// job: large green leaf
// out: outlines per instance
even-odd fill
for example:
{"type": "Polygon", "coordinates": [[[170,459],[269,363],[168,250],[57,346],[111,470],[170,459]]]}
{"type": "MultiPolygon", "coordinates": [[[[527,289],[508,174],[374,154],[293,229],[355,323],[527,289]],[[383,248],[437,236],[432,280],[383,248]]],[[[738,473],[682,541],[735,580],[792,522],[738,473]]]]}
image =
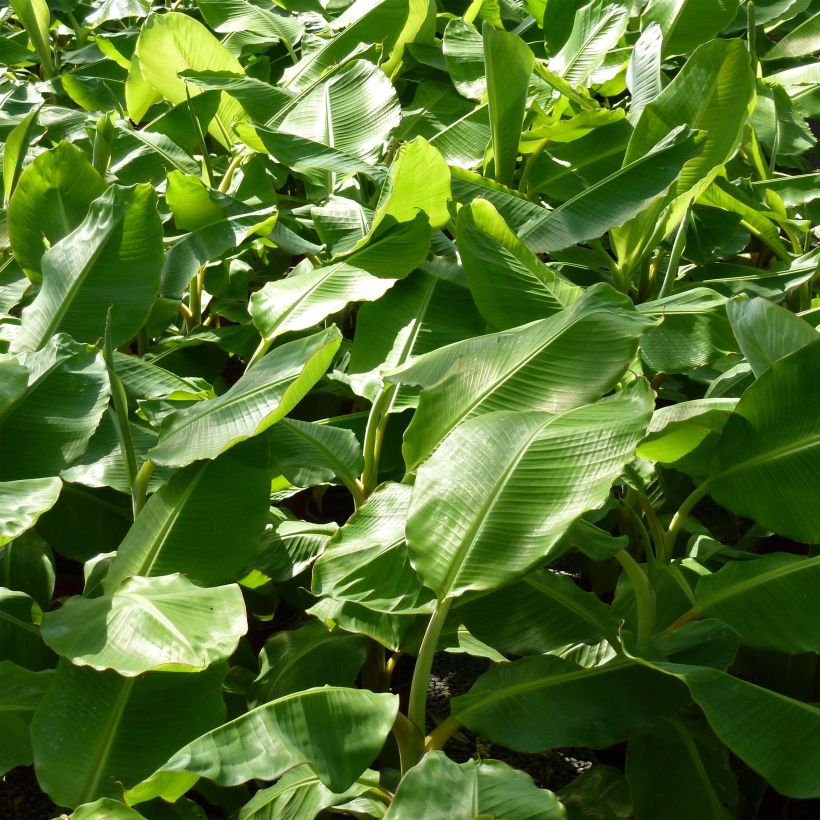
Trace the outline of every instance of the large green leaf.
{"type": "Polygon", "coordinates": [[[472,635],[506,653],[518,655],[543,654],[560,650],[568,646],[582,643],[594,645],[606,640],[617,642],[618,620],[593,593],[585,591],[571,578],[548,571],[538,570],[517,583],[467,602],[458,608],[458,615],[472,635]],[[499,613],[505,613],[504,618],[499,618],[499,613]]]}
{"type": "Polygon", "coordinates": [[[25,592],[0,587],[0,661],[10,661],[29,670],[36,671],[53,668],[55,661],[55,656],[44,644],[40,636],[39,626],[42,620],[42,611],[35,601],[25,592]]]}
{"type": "Polygon", "coordinates": [[[755,86],[748,52],[740,40],[714,40],[698,47],[674,79],[643,111],[630,140],[624,162],[626,166],[642,157],[669,132],[683,124],[705,133],[699,154],[687,161],[670,190],[667,199],[675,204],[658,228],[658,223],[664,203],[660,202],[623,227],[613,232],[613,241],[622,267],[632,269],[652,241],[658,241],[680,221],[690,201],[708,186],[721,167],[736,152],[754,100],[755,86]]]}
{"type": "Polygon", "coordinates": [[[820,400],[820,383],[815,377],[820,360],[820,339],[773,363],[744,394],[726,425],[719,444],[716,469],[708,481],[708,490],[717,501],[738,514],[748,516],[779,533],[798,540],[815,543],[820,539],[820,509],[811,501],[820,489],[820,477],[814,467],[820,447],[820,416],[810,411],[820,400]]]}
{"type": "Polygon", "coordinates": [[[297,91],[303,91],[318,81],[327,70],[348,60],[360,50],[363,44],[382,43],[386,53],[390,50],[407,21],[410,5],[400,0],[356,0],[332,24],[333,31],[330,36],[319,41],[318,47],[305,52],[300,61],[286,70],[283,77],[284,86],[297,91]]]}
{"type": "Polygon", "coordinates": [[[105,582],[106,590],[112,594],[127,577],[165,575],[179,571],[196,584],[215,585],[235,580],[253,557],[259,536],[264,528],[270,488],[266,442],[253,443],[236,448],[213,461],[207,460],[175,473],[169,481],[150,498],[123,540],[105,582]]]}
{"type": "Polygon", "coordinates": [[[50,684],[53,672],[49,670],[34,672],[3,659],[0,663],[0,704],[2,704],[3,719],[0,725],[0,776],[17,766],[30,765],[33,761],[30,733],[30,723],[37,708],[50,684]]]}
{"type": "Polygon", "coordinates": [[[56,502],[62,488],[62,483],[59,478],[42,478],[3,482],[0,482],[0,545],[4,545],[21,535],[33,526],[41,514],[50,509],[56,502]]]}
{"type": "Polygon", "coordinates": [[[549,68],[574,86],[586,84],[592,74],[604,61],[609,51],[615,47],[626,29],[629,16],[628,9],[622,4],[608,3],[603,0],[594,0],[579,9],[575,15],[571,33],[561,49],[549,62],[549,68]]]}
{"type": "Polygon", "coordinates": [[[10,0],[10,5],[16,16],[25,29],[38,56],[44,77],[49,79],[54,73],[54,66],[49,37],[49,32],[51,17],[48,3],[44,0],[10,0]]]}
{"type": "Polygon", "coordinates": [[[54,476],[84,453],[108,403],[109,393],[108,375],[100,353],[90,346],[77,343],[62,333],[51,338],[43,349],[33,353],[20,354],[17,358],[0,357],[0,474],[2,481],[54,476]]]}
{"type": "Polygon", "coordinates": [[[377,611],[410,613],[430,611],[431,594],[424,589],[410,564],[405,538],[405,521],[412,488],[400,484],[386,483],[377,489],[364,504],[333,537],[314,566],[312,589],[315,594],[330,597],[336,600],[355,602],[377,611]]]}
{"type": "Polygon", "coordinates": [[[135,335],[147,318],[159,290],[162,259],[162,227],[157,212],[157,197],[149,183],[129,188],[113,186],[92,204],[85,220],[70,234],[44,254],[42,261],[42,284],[36,299],[23,312],[22,327],[14,342],[15,350],[40,349],[57,332],[67,332],[80,341],[93,342],[105,335],[107,309],[112,306],[110,327],[113,344],[118,347],[135,335]]]}
{"type": "MultiPolygon", "coordinates": [[[[204,71],[223,71],[243,76],[244,70],[239,62],[208,30],[204,25],[192,17],[178,12],[171,12],[161,15],[152,15],[142,27],[134,53],[143,82],[173,104],[185,103],[189,94],[193,96],[202,91],[190,87],[178,75],[185,70],[204,71]]],[[[243,118],[244,111],[236,100],[223,93],[216,114],[208,128],[211,135],[227,148],[235,141],[231,131],[234,123],[243,118]]],[[[133,120],[141,119],[137,111],[130,111],[133,120]]]]}
{"type": "Polygon", "coordinates": [[[518,149],[519,138],[524,118],[530,77],[535,61],[533,53],[524,41],[514,33],[498,29],[488,21],[484,21],[482,32],[485,65],[487,76],[487,91],[491,128],[495,174],[495,178],[502,183],[511,183],[518,149]]]}
{"type": "Polygon", "coordinates": [[[443,752],[435,751],[425,755],[421,762],[410,770],[402,780],[384,820],[417,820],[421,817],[445,816],[454,820],[473,820],[478,816],[499,817],[508,820],[565,820],[565,809],[551,792],[537,787],[529,776],[500,761],[492,760],[470,761],[460,764],[453,762],[443,752]]]}
{"type": "Polygon", "coordinates": [[[113,672],[101,672],[74,666],[62,659],[50,686],[34,717],[31,730],[35,767],[40,787],[60,806],[76,806],[104,796],[121,798],[123,788],[136,784],[184,744],[218,724],[224,717],[221,682],[226,670],[222,664],[197,674],[156,672],[126,679],[113,672]]]}
{"type": "Polygon", "coordinates": [[[461,424],[419,469],[407,519],[407,536],[411,561],[424,582],[441,600],[471,590],[492,590],[518,577],[539,562],[544,562],[576,517],[603,504],[612,484],[634,452],[635,446],[646,430],[651,415],[652,395],[647,383],[639,381],[613,397],[557,415],[534,412],[498,412],[461,424]]]}
{"type": "Polygon", "coordinates": [[[741,350],[756,376],[760,376],[766,370],[777,360],[818,339],[818,331],[810,324],[784,308],[762,298],[749,299],[738,299],[727,302],[726,308],[732,328],[741,350]]]}
{"type": "Polygon", "coordinates": [[[697,817],[706,820],[727,820],[736,816],[733,810],[737,800],[737,783],[729,765],[727,750],[701,722],[673,720],[661,721],[631,741],[628,746],[626,770],[630,785],[636,820],[655,820],[660,817],[679,820],[697,817]]]}
{"type": "Polygon", "coordinates": [[[388,374],[388,380],[407,385],[419,385],[423,388],[419,406],[405,435],[403,450],[408,469],[413,470],[450,431],[463,421],[493,410],[540,410],[556,413],[595,400],[617,383],[632,360],[641,334],[650,324],[636,313],[629,302],[606,285],[599,285],[588,290],[580,300],[550,317],[519,328],[456,343],[416,358],[403,368],[388,374]]]}
{"type": "Polygon", "coordinates": [[[11,246],[20,265],[32,281],[41,281],[41,260],[45,251],[78,227],[85,217],[91,202],[106,189],[105,182],[86,159],[82,152],[71,143],[64,142],[39,155],[22,172],[8,207],[8,229],[11,246]]]}
{"type": "Polygon", "coordinates": [[[201,776],[221,785],[236,785],[252,779],[273,780],[301,763],[310,763],[325,786],[337,792],[348,789],[373,760],[381,748],[395,719],[398,703],[395,695],[329,686],[311,689],[285,696],[258,707],[200,737],[183,747],[149,778],[127,794],[128,803],[135,804],[159,795],[171,801],[185,793],[201,776]]]}
{"type": "Polygon", "coordinates": [[[697,584],[694,606],[697,612],[708,618],[719,618],[737,631],[745,643],[758,648],[790,653],[816,652],[820,646],[817,627],[820,622],[820,606],[813,592],[820,577],[820,558],[808,558],[787,553],[773,553],[754,560],[731,562],[714,574],[702,577],[697,584]]]}
{"type": "Polygon", "coordinates": [[[225,393],[217,398],[197,403],[189,408],[176,411],[162,421],[158,445],[148,453],[152,461],[166,466],[183,466],[200,459],[212,459],[237,443],[261,433],[292,410],[324,373],[340,345],[341,335],[334,326],[309,337],[284,344],[265,356],[251,368],[225,393]]]}
{"type": "Polygon", "coordinates": [[[692,131],[684,126],[672,130],[639,156],[633,158],[613,174],[592,185],[554,210],[533,219],[518,230],[519,237],[536,253],[554,252],[603,235],[608,230],[620,226],[640,214],[675,185],[684,167],[702,149],[692,131]]]}
{"type": "Polygon", "coordinates": [[[660,717],[672,714],[686,701],[685,689],[665,676],[622,658],[617,658],[601,666],[587,668],[556,656],[536,655],[513,662],[500,665],[481,676],[468,693],[454,698],[451,704],[453,716],[472,731],[518,751],[540,752],[547,748],[582,745],[597,748],[606,747],[630,737],[660,717]]]}
{"type": "Polygon", "coordinates": [[[255,569],[277,582],[284,582],[297,576],[310,566],[323,551],[330,538],[338,528],[335,523],[321,524],[305,521],[296,521],[284,519],[275,523],[263,533],[257,555],[252,563],[255,569]]]}
{"type": "Polygon", "coordinates": [[[643,25],[655,23],[660,26],[663,37],[663,55],[687,54],[719,33],[733,21],[738,11],[739,0],[670,0],[652,0],[646,7],[642,16],[643,25]]]}
{"type": "Polygon", "coordinates": [[[796,798],[815,798],[820,796],[820,784],[814,774],[820,766],[820,750],[816,741],[820,728],[820,710],[817,706],[799,701],[732,676],[716,669],[663,663],[663,668],[684,680],[689,687],[693,698],[703,711],[716,735],[740,758],[763,776],[779,793],[796,798]],[[785,746],[796,757],[792,760],[781,755],[785,746]],[[800,760],[800,765],[794,765],[793,760],[800,760]]]}
{"type": "Polygon", "coordinates": [[[582,294],[581,290],[539,259],[514,233],[489,201],[479,198],[459,210],[457,228],[458,245],[462,263],[472,294],[481,313],[491,326],[500,330],[516,327],[552,314],[576,301],[582,294]]]}
{"type": "Polygon", "coordinates": [[[254,323],[265,341],[271,341],[285,333],[313,327],[326,317],[343,309],[348,303],[356,301],[373,301],[380,298],[395,282],[394,278],[375,276],[360,268],[342,262],[291,275],[286,278],[269,283],[252,295],[250,310],[254,323]]]}
{"type": "Polygon", "coordinates": [[[249,802],[240,809],[236,820],[299,820],[320,815],[323,810],[346,803],[380,786],[378,773],[368,770],[357,779],[349,789],[341,793],[334,793],[325,786],[308,765],[300,765],[289,771],[272,787],[258,791],[249,802]]]}
{"type": "Polygon", "coordinates": [[[98,670],[112,669],[121,675],[132,677],[151,670],[182,672],[198,671],[230,656],[248,627],[240,588],[235,585],[205,588],[199,587],[179,574],[149,578],[135,577],[126,580],[112,594],[90,598],[76,596],[67,601],[60,609],[45,615],[42,630],[43,638],[52,649],[78,666],[89,666],[98,670]]]}
{"type": "Polygon", "coordinates": [[[314,687],[326,685],[341,686],[352,686],[367,655],[367,641],[364,636],[354,635],[337,630],[331,631],[323,624],[317,621],[310,621],[300,629],[280,632],[274,635],[267,641],[260,654],[260,671],[249,690],[249,705],[255,707],[284,696],[314,687]]]}
{"type": "Polygon", "coordinates": [[[264,7],[242,0],[197,0],[196,4],[208,25],[218,33],[227,33],[251,31],[274,42],[281,38],[293,47],[301,37],[305,27],[296,17],[287,15],[274,6],[264,7]]]}
{"type": "Polygon", "coordinates": [[[764,60],[777,60],[785,58],[816,55],[820,47],[820,12],[817,12],[812,16],[804,20],[792,30],[787,32],[772,48],[767,51],[763,57],[764,60]]]}

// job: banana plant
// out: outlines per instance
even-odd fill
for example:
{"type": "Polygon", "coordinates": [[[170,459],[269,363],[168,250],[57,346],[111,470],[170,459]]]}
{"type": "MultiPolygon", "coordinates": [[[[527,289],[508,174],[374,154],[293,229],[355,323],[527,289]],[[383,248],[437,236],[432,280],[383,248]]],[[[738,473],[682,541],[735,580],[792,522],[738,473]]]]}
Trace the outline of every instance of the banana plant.
{"type": "Polygon", "coordinates": [[[0,264],[0,792],[26,781],[46,816],[80,820],[185,817],[503,820],[802,818],[820,813],[820,719],[817,656],[820,651],[820,415],[820,228],[818,15],[811,3],[674,0],[528,0],[524,3],[436,0],[91,2],[15,0],[0,15],[2,190],[0,264]]]}

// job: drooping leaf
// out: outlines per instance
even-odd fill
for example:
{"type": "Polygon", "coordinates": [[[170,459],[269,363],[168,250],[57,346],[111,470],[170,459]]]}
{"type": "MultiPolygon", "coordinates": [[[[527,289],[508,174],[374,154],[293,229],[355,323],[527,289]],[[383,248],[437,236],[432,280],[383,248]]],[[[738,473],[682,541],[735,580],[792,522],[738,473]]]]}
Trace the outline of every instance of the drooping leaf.
{"type": "Polygon", "coordinates": [[[379,751],[394,721],[398,704],[394,695],[337,687],[319,687],[295,693],[264,704],[198,738],[182,748],[150,777],[127,793],[127,802],[134,804],[159,796],[172,800],[182,795],[202,776],[220,785],[236,785],[251,779],[273,780],[301,763],[310,763],[323,783],[334,791],[344,791],[361,775],[379,751]],[[338,754],[343,746],[345,755],[338,754]]]}
{"type": "Polygon", "coordinates": [[[733,21],[738,11],[739,4],[738,0],[718,0],[718,2],[704,2],[704,0],[653,0],[647,6],[642,15],[642,23],[647,24],[655,23],[660,26],[663,37],[663,55],[690,53],[698,46],[716,36],[733,21]]]}
{"type": "Polygon", "coordinates": [[[261,433],[289,412],[325,372],[341,341],[340,333],[334,326],[304,339],[284,344],[265,356],[251,368],[225,393],[216,399],[200,402],[189,408],[174,412],[163,420],[158,445],[148,453],[152,461],[166,466],[183,466],[199,459],[212,459],[237,443],[261,433]]]}
{"type": "Polygon", "coordinates": [[[21,330],[14,343],[14,350],[36,350],[46,344],[55,333],[66,332],[79,341],[93,343],[105,334],[107,310],[111,306],[111,342],[118,347],[133,337],[146,320],[159,290],[162,259],[162,228],[157,212],[157,199],[152,187],[146,184],[130,188],[112,187],[92,203],[87,217],[75,230],[43,255],[41,265],[43,282],[37,297],[24,311],[21,330]]]}
{"type": "Polygon", "coordinates": [[[53,674],[51,670],[34,672],[3,659],[0,663],[0,702],[3,706],[3,720],[0,724],[0,774],[4,774],[17,766],[29,765],[33,760],[29,727],[35,711],[49,686],[53,674]]]}
{"type": "Polygon", "coordinates": [[[42,478],[3,482],[0,483],[0,546],[6,544],[21,535],[33,526],[41,514],[51,508],[56,502],[62,488],[62,483],[59,478],[42,478]]]}

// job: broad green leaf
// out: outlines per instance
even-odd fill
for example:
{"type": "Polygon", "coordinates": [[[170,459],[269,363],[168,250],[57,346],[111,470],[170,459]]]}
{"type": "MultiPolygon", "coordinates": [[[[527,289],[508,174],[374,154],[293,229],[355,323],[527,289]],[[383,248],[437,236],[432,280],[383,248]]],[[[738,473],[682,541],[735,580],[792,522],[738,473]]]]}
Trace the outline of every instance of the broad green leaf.
{"type": "Polygon", "coordinates": [[[38,350],[58,332],[67,332],[79,341],[94,342],[105,334],[107,309],[112,305],[111,320],[112,344],[119,346],[133,337],[146,320],[159,290],[162,259],[162,228],[157,212],[157,198],[152,186],[145,184],[130,188],[113,186],[91,205],[88,216],[74,231],[44,254],[42,261],[42,285],[36,298],[23,312],[21,331],[14,343],[15,350],[38,350]]]}
{"type": "Polygon", "coordinates": [[[298,91],[306,90],[322,77],[328,69],[346,62],[358,52],[363,44],[382,43],[386,54],[390,50],[407,22],[410,4],[396,0],[356,0],[332,24],[331,36],[320,39],[317,47],[305,52],[299,62],[285,70],[283,80],[284,87],[298,91]]]}
{"type": "Polygon", "coordinates": [[[820,609],[812,592],[820,575],[820,558],[810,558],[784,553],[773,553],[753,560],[731,562],[715,573],[701,578],[696,588],[695,610],[706,617],[717,618],[728,624],[740,634],[744,643],[758,648],[790,653],[816,652],[820,646],[816,626],[820,619],[820,609]]]}
{"type": "Polygon", "coordinates": [[[551,253],[600,236],[608,230],[622,225],[640,214],[675,185],[684,166],[701,151],[701,145],[690,128],[679,127],[672,130],[644,153],[601,181],[592,185],[554,210],[530,220],[518,230],[519,237],[536,253],[551,253]]]}
{"type": "Polygon", "coordinates": [[[594,0],[579,9],[575,15],[571,33],[561,49],[549,62],[549,69],[557,74],[573,86],[586,85],[593,73],[603,62],[608,52],[615,47],[626,29],[629,16],[628,10],[624,5],[607,3],[602,0],[594,0]]]}
{"type": "Polygon", "coordinates": [[[510,663],[502,664],[481,676],[468,693],[455,697],[451,703],[453,716],[472,731],[518,751],[540,752],[548,748],[579,745],[603,748],[630,737],[659,718],[672,714],[687,700],[685,690],[676,681],[621,657],[600,666],[586,668],[564,659],[549,655],[536,655],[510,663]]]}
{"type": "Polygon", "coordinates": [[[113,672],[101,672],[74,666],[62,659],[48,690],[35,715],[31,729],[35,768],[40,786],[59,806],[77,806],[105,796],[121,798],[123,790],[139,782],[184,744],[215,726],[225,717],[220,685],[226,671],[223,664],[197,674],[154,672],[134,678],[124,678],[113,672]]]}
{"type": "Polygon", "coordinates": [[[16,359],[7,356],[0,359],[0,477],[3,481],[54,476],[84,453],[107,405],[109,397],[109,382],[102,355],[92,347],[75,342],[62,333],[51,338],[42,350],[19,355],[16,359]]]}
{"type": "Polygon", "coordinates": [[[208,25],[219,33],[226,33],[250,31],[269,39],[273,43],[281,39],[286,41],[290,46],[294,46],[303,34],[304,26],[297,17],[284,14],[275,6],[266,7],[253,4],[244,0],[196,0],[196,4],[208,25]]]}
{"type": "Polygon", "coordinates": [[[331,481],[336,478],[355,491],[356,481],[362,470],[363,464],[361,446],[353,431],[327,424],[321,424],[283,418],[269,433],[272,461],[276,468],[295,486],[306,487],[331,481]]]}
{"type": "Polygon", "coordinates": [[[739,0],[660,0],[652,0],[646,7],[642,16],[643,25],[654,23],[660,26],[663,36],[663,55],[689,54],[698,46],[713,38],[727,27],[734,19],[738,12],[739,0]]]}
{"type": "Polygon", "coordinates": [[[576,517],[604,503],[612,484],[634,452],[635,446],[646,430],[651,414],[652,394],[646,382],[638,381],[613,397],[554,416],[545,412],[500,412],[470,420],[459,426],[419,469],[407,519],[407,536],[411,561],[426,585],[441,599],[456,596],[470,590],[493,590],[521,575],[538,563],[545,562],[576,517]],[[579,441],[589,441],[589,447],[579,447],[579,441]]]}
{"type": "Polygon", "coordinates": [[[284,344],[262,358],[239,379],[227,392],[215,399],[200,402],[189,408],[176,411],[162,421],[158,445],[148,453],[152,461],[165,466],[183,466],[200,459],[212,459],[236,444],[259,434],[289,413],[325,372],[341,342],[341,336],[335,326],[311,336],[284,344]]]}
{"type": "MultiPolygon", "coordinates": [[[[373,401],[381,386],[381,371],[399,366],[414,357],[479,334],[483,329],[483,322],[475,307],[470,291],[465,288],[421,271],[415,271],[406,278],[398,282],[377,303],[364,303],[357,314],[356,329],[348,370],[350,381],[355,391],[373,401]]],[[[401,389],[394,405],[402,405],[401,389]]]]}
{"type": "Polygon", "coordinates": [[[459,18],[448,21],[442,39],[442,51],[446,67],[453,84],[461,95],[476,101],[481,101],[487,93],[484,47],[482,36],[474,25],[459,18]]]}
{"type": "Polygon", "coordinates": [[[535,62],[533,53],[523,40],[514,33],[498,29],[485,20],[482,30],[487,81],[487,93],[492,137],[495,177],[499,182],[508,184],[512,181],[521,130],[525,113],[529,82],[535,62]]]}
{"type": "Polygon", "coordinates": [[[581,299],[550,317],[522,327],[452,344],[411,361],[408,365],[388,375],[388,380],[405,385],[421,385],[422,393],[418,408],[405,434],[403,452],[409,470],[415,469],[443,438],[461,422],[484,413],[502,409],[519,411],[536,410],[558,413],[594,400],[613,387],[622,376],[634,356],[641,333],[650,325],[635,313],[630,303],[605,284],[588,289],[581,299]]]}
{"type": "Polygon", "coordinates": [[[39,155],[23,170],[9,204],[8,213],[9,240],[17,260],[31,281],[39,282],[41,278],[41,260],[44,252],[69,234],[83,222],[91,203],[106,189],[105,182],[86,159],[82,152],[71,143],[63,142],[54,148],[39,155]]]}
{"type": "Polygon", "coordinates": [[[389,57],[386,62],[381,64],[381,68],[388,76],[393,77],[400,71],[403,65],[402,60],[406,46],[416,43],[435,43],[435,34],[437,5],[431,0],[410,0],[408,13],[405,23],[396,40],[389,51],[389,57]]]}
{"type": "Polygon", "coordinates": [[[551,792],[538,788],[529,776],[500,761],[493,760],[469,761],[457,765],[442,752],[434,751],[423,757],[422,761],[410,770],[402,780],[384,820],[416,820],[421,817],[446,816],[454,820],[474,820],[477,816],[498,817],[507,820],[565,820],[565,809],[551,792]]]}
{"type": "Polygon", "coordinates": [[[244,603],[238,585],[200,588],[180,574],[149,577],[135,577],[128,579],[111,594],[92,598],[72,597],[59,610],[45,614],[42,632],[44,639],[52,649],[78,666],[88,666],[97,670],[111,669],[129,678],[153,670],[180,672],[198,671],[230,656],[247,628],[244,603]]]}
{"type": "Polygon", "coordinates": [[[265,341],[272,341],[282,334],[315,326],[326,317],[343,309],[348,303],[356,301],[376,301],[396,282],[394,278],[375,276],[362,269],[343,262],[293,274],[283,279],[267,283],[263,288],[252,295],[250,310],[254,323],[265,341]]]}
{"type": "Polygon", "coordinates": [[[385,221],[389,224],[394,220],[399,223],[413,221],[419,212],[424,213],[432,228],[440,228],[450,220],[447,204],[451,197],[450,184],[450,172],[440,153],[422,137],[418,137],[402,145],[391,168],[390,175],[383,191],[371,228],[371,233],[385,221]]]}
{"type": "Polygon", "coordinates": [[[127,577],[167,575],[179,572],[198,585],[216,585],[236,580],[253,556],[260,535],[264,527],[270,489],[266,441],[241,446],[212,461],[206,460],[175,473],[167,483],[149,499],[117,550],[117,555],[105,581],[105,589],[112,594],[127,577]]]}
{"type": "Polygon", "coordinates": [[[800,348],[817,340],[818,332],[814,327],[788,310],[762,298],[749,299],[734,299],[726,303],[726,308],[733,331],[742,352],[757,377],[767,370],[774,362],[800,348]]]}
{"type": "Polygon", "coordinates": [[[38,671],[53,668],[56,656],[41,641],[39,625],[42,620],[42,612],[36,602],[27,594],[23,592],[0,587],[0,661],[9,661],[32,671],[38,671]]]}
{"type": "Polygon", "coordinates": [[[430,612],[431,594],[421,586],[421,582],[410,564],[405,538],[405,521],[412,488],[401,484],[387,483],[379,487],[334,536],[327,545],[323,554],[314,565],[312,590],[315,594],[341,601],[356,602],[376,611],[401,613],[430,612]]]}
{"type": "Polygon", "coordinates": [[[579,643],[594,645],[604,640],[617,641],[618,621],[605,605],[593,594],[582,589],[571,578],[548,571],[539,570],[514,584],[462,604],[457,610],[467,629],[479,639],[504,652],[517,655],[546,654],[579,643]],[[499,613],[505,613],[504,618],[499,618],[499,613]]]}
{"type": "Polygon", "coordinates": [[[355,780],[349,789],[341,793],[334,793],[325,786],[306,764],[296,767],[284,775],[274,786],[258,791],[249,802],[240,809],[236,820],[302,820],[319,815],[325,809],[343,804],[380,786],[377,773],[369,770],[355,780]]]}
{"type": "Polygon", "coordinates": [[[125,795],[131,805],[159,796],[171,801],[185,793],[201,776],[221,785],[236,785],[252,779],[274,780],[301,763],[311,763],[322,783],[334,791],[343,791],[351,786],[378,754],[395,719],[398,705],[396,696],[338,687],[319,687],[288,695],[258,707],[200,737],[183,747],[150,777],[125,795]]]}
{"type": "Polygon", "coordinates": [[[808,410],[820,402],[820,384],[815,377],[820,359],[820,339],[777,361],[747,389],[727,423],[719,444],[716,468],[708,483],[708,491],[718,502],[739,515],[748,516],[774,531],[797,540],[814,543],[820,539],[820,509],[810,502],[818,490],[818,475],[814,467],[814,460],[820,448],[820,417],[808,410]]]}
{"type": "Polygon", "coordinates": [[[329,598],[323,598],[305,611],[318,618],[330,629],[340,628],[345,631],[368,636],[381,645],[393,651],[399,651],[405,633],[414,620],[414,616],[406,616],[380,612],[369,609],[360,604],[344,601],[335,601],[329,598]]]}
{"type": "MultiPolygon", "coordinates": [[[[143,817],[136,811],[118,800],[110,798],[101,798],[95,801],[78,806],[70,816],[70,820],[139,820],[143,817]]],[[[59,819],[64,820],[65,814],[59,819]]]]}
{"type": "Polygon", "coordinates": [[[627,70],[626,81],[632,96],[629,114],[630,121],[635,122],[647,104],[656,98],[662,92],[661,65],[663,38],[662,30],[657,22],[651,22],[642,32],[634,46],[627,70]]]}
{"type": "Polygon", "coordinates": [[[820,796],[820,785],[814,775],[820,765],[820,752],[816,740],[820,727],[820,710],[814,705],[805,703],[737,678],[716,669],[672,664],[661,666],[686,682],[696,703],[700,706],[716,735],[741,759],[764,777],[779,793],[796,798],[815,798],[820,796]],[[789,748],[795,759],[785,758],[781,752],[784,747],[789,748]],[[800,760],[800,765],[794,765],[793,760],[800,760]]]}
{"type": "Polygon", "coordinates": [[[529,199],[521,193],[490,179],[460,168],[451,168],[451,178],[453,198],[457,203],[466,204],[479,197],[488,200],[512,229],[518,232],[521,227],[530,221],[537,220],[545,214],[545,208],[529,199]]]}
{"type": "Polygon", "coordinates": [[[2,703],[3,719],[0,725],[0,776],[17,766],[30,765],[33,761],[29,727],[35,711],[49,686],[53,674],[51,670],[34,672],[19,666],[3,659],[0,663],[0,703],[2,703]]]}
{"type": "Polygon", "coordinates": [[[711,452],[715,447],[728,418],[737,405],[737,398],[704,398],[658,408],[653,415],[647,436],[637,448],[637,454],[642,458],[663,463],[674,463],[694,452],[709,442],[711,452]]]}
{"type": "Polygon", "coordinates": [[[458,249],[471,292],[482,315],[492,327],[502,330],[518,326],[551,315],[581,298],[582,290],[540,260],[512,231],[489,201],[479,198],[459,210],[457,229],[458,249]]]}
{"type": "Polygon", "coordinates": [[[725,312],[726,299],[716,292],[706,288],[695,288],[660,299],[646,302],[638,306],[639,313],[662,320],[660,324],[645,335],[641,343],[641,356],[651,369],[657,372],[684,373],[713,362],[727,354],[738,350],[738,346],[725,312]]]}
{"type": "Polygon", "coordinates": [[[260,671],[249,690],[249,705],[256,707],[281,697],[319,686],[353,686],[367,655],[367,638],[338,631],[329,631],[326,626],[317,621],[309,621],[306,625],[296,630],[279,632],[270,637],[260,653],[260,671]]]}
{"type": "Polygon", "coordinates": [[[815,56],[820,49],[820,12],[815,12],[812,16],[802,21],[798,26],[784,34],[773,47],[764,54],[762,60],[777,60],[785,58],[815,56]]]}
{"type": "MultiPolygon", "coordinates": [[[[179,74],[185,70],[206,71],[224,71],[243,76],[244,70],[239,62],[202,24],[192,17],[178,12],[170,12],[166,14],[150,16],[141,29],[135,52],[142,79],[172,104],[182,103],[198,92],[189,88],[179,74]]],[[[242,119],[244,112],[235,100],[223,93],[216,115],[208,128],[211,135],[226,148],[235,141],[231,131],[234,123],[242,119]]]]}
{"type": "Polygon", "coordinates": [[[706,820],[727,820],[736,816],[734,810],[738,798],[735,774],[730,770],[727,750],[701,722],[675,720],[671,719],[660,722],[629,742],[627,753],[626,770],[630,785],[636,820],[654,820],[660,816],[668,819],[696,817],[706,820]]]}
{"type": "Polygon", "coordinates": [[[50,509],[56,502],[62,488],[62,483],[59,478],[38,478],[4,482],[0,482],[0,545],[4,545],[21,535],[33,526],[42,513],[50,509]]]}
{"type": "Polygon", "coordinates": [[[44,77],[49,79],[54,73],[54,68],[49,37],[49,31],[51,19],[50,11],[46,0],[10,0],[10,5],[16,16],[25,29],[38,56],[44,77]]]}
{"type": "Polygon", "coordinates": [[[8,136],[5,143],[3,155],[3,176],[5,204],[7,208],[13,192],[23,168],[26,154],[37,127],[37,117],[39,113],[39,108],[35,108],[17,124],[8,136]]]}
{"type": "Polygon", "coordinates": [[[641,158],[672,130],[684,125],[705,133],[699,153],[686,162],[669,191],[667,199],[673,205],[658,226],[665,202],[660,202],[613,233],[612,237],[621,267],[632,269],[646,249],[677,225],[690,201],[704,190],[737,149],[754,101],[755,84],[747,48],[738,40],[714,40],[698,47],[673,80],[643,111],[630,140],[624,162],[625,167],[641,158]]]}
{"type": "Polygon", "coordinates": [[[311,86],[289,106],[275,116],[270,126],[337,149],[345,154],[371,163],[380,156],[384,144],[392,131],[400,122],[401,110],[396,93],[387,77],[373,64],[360,60],[355,60],[340,70],[331,73],[327,78],[311,86]]]}
{"type": "Polygon", "coordinates": [[[339,527],[334,523],[322,524],[284,519],[275,523],[263,533],[258,551],[253,563],[254,568],[276,582],[284,582],[297,576],[310,566],[323,551],[330,538],[339,527]]]}
{"type": "Polygon", "coordinates": [[[48,544],[34,531],[29,531],[6,544],[0,551],[0,564],[5,582],[10,589],[24,592],[32,597],[41,609],[49,609],[52,599],[56,581],[54,556],[48,544]]]}

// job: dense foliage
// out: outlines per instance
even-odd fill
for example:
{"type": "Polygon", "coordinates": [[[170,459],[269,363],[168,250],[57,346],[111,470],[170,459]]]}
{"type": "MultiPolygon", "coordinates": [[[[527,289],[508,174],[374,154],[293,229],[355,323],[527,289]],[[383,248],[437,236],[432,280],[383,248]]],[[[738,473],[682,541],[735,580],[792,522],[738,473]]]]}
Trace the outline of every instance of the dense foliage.
{"type": "Polygon", "coordinates": [[[170,8],[145,0],[14,0],[0,14],[4,210],[0,242],[0,773],[32,764],[41,790],[72,818],[308,818],[347,815],[388,820],[807,817],[820,793],[820,551],[820,359],[817,228],[820,194],[808,121],[820,114],[820,14],[809,0],[285,0],[176,0],[170,8]],[[430,676],[443,657],[479,670],[439,715],[427,704],[430,676]],[[594,765],[568,784],[533,773],[532,761],[568,748],[594,765]],[[456,747],[478,737],[500,760],[459,756],[456,747]]]}

